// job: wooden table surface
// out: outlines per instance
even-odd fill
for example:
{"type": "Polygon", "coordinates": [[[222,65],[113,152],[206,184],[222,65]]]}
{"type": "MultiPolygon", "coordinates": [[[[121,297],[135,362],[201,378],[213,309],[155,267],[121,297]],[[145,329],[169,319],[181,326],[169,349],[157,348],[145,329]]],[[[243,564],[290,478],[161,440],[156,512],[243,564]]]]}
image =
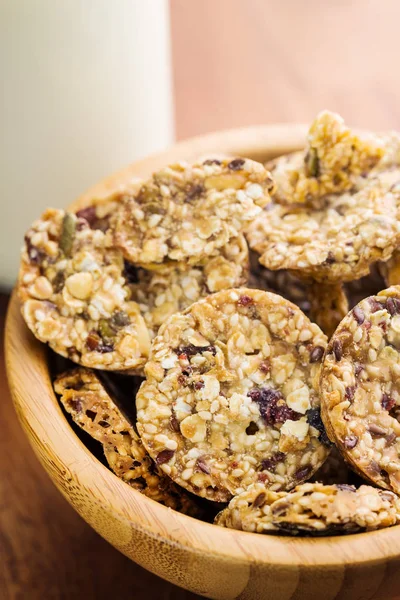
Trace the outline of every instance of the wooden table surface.
{"type": "MultiPolygon", "coordinates": [[[[298,121],[308,122],[322,107],[336,110],[355,126],[377,128],[400,128],[400,72],[397,65],[400,4],[397,0],[232,0],[171,0],[171,12],[177,136],[181,138],[221,128],[263,123],[298,121]]],[[[0,421],[2,425],[0,443],[0,599],[18,599],[133,598],[140,600],[194,599],[198,597],[166,583],[132,563],[112,548],[82,521],[56,490],[32,454],[14,414],[5,378],[3,357],[1,355],[0,378],[0,421]]],[[[7,299],[0,298],[0,328],[2,332],[7,299]]]]}

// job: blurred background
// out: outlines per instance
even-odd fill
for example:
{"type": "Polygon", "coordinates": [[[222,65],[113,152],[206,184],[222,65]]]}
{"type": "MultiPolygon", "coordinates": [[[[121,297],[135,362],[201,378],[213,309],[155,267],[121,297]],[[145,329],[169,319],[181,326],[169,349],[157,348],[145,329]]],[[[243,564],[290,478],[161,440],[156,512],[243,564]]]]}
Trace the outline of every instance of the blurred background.
{"type": "MultiPolygon", "coordinates": [[[[0,0],[0,65],[3,87],[0,96],[0,183],[1,203],[0,226],[0,286],[4,291],[14,281],[23,231],[46,205],[63,206],[98,179],[137,158],[159,150],[177,140],[218,129],[277,122],[309,122],[323,107],[339,112],[350,125],[374,129],[400,129],[400,72],[397,67],[400,8],[398,0],[149,0],[0,0]]],[[[40,467],[18,425],[9,395],[1,356],[0,384],[2,433],[0,447],[0,598],[120,598],[195,599],[193,595],[162,581],[129,561],[96,535],[63,500],[40,467]]],[[[5,293],[0,302],[1,331],[8,299],[5,293]]]]}

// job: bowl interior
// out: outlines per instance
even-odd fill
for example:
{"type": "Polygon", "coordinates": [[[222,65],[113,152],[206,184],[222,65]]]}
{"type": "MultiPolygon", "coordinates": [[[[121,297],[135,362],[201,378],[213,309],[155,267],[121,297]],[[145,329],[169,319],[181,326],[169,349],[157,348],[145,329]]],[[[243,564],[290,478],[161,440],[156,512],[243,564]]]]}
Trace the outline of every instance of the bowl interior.
{"type": "MultiPolygon", "coordinates": [[[[128,531],[142,532],[147,538],[159,540],[171,547],[182,549],[194,558],[206,555],[236,564],[283,566],[309,565],[313,566],[342,565],[355,565],[398,557],[400,553],[400,526],[378,531],[341,537],[321,538],[298,538],[266,536],[221,528],[178,513],[162,506],[142,495],[117,478],[89,449],[90,445],[87,440],[77,436],[63,413],[52,389],[47,349],[34,338],[25,325],[20,314],[18,300],[15,292],[10,303],[6,329],[6,358],[9,383],[18,415],[36,453],[62,493],[75,508],[94,528],[119,549],[129,555],[123,543],[128,531]]],[[[171,150],[136,163],[96,185],[71,205],[72,210],[89,204],[93,197],[103,197],[136,177],[144,177],[161,166],[180,160],[215,154],[241,155],[264,161],[280,154],[300,149],[304,142],[306,127],[299,125],[277,125],[248,128],[212,134],[177,144],[171,150]]]]}

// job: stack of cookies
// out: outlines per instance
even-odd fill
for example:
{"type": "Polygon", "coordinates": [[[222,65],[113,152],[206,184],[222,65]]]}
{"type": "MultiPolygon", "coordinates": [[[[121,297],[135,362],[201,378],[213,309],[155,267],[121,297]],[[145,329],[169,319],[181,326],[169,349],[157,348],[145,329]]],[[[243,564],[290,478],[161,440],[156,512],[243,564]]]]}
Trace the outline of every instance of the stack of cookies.
{"type": "Polygon", "coordinates": [[[323,111],[311,126],[304,151],[277,158],[265,166],[246,158],[208,158],[192,165],[181,163],[164,168],[147,181],[89,205],[75,214],[49,208],[26,234],[18,285],[23,317],[34,335],[58,354],[80,365],[56,376],[54,388],[71,419],[101,444],[108,464],[118,477],[154,500],[198,518],[214,517],[217,525],[255,532],[318,535],[349,533],[394,525],[400,520],[400,395],[397,387],[400,371],[400,184],[400,137],[395,134],[354,134],[338,115],[323,111]],[[119,393],[129,380],[130,396],[119,393]]]}

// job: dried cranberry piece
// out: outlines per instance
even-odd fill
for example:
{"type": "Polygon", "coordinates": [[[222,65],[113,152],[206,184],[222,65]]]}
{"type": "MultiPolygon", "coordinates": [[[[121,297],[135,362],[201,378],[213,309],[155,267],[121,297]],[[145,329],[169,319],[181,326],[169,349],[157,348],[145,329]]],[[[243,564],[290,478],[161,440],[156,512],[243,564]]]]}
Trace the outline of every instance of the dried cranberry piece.
{"type": "Polygon", "coordinates": [[[188,190],[186,193],[186,199],[189,201],[193,200],[201,196],[205,189],[202,185],[192,185],[188,190]]]}
{"type": "Polygon", "coordinates": [[[352,403],[354,401],[354,397],[356,388],[355,386],[347,386],[345,390],[345,398],[352,403]]]}
{"type": "Polygon", "coordinates": [[[263,470],[267,470],[273,472],[274,472],[276,467],[278,463],[282,462],[285,458],[285,454],[281,452],[277,452],[277,453],[273,455],[269,458],[268,459],[264,459],[261,463],[261,469],[263,470]]]}
{"type": "Polygon", "coordinates": [[[321,417],[320,410],[319,408],[315,408],[307,411],[306,413],[307,421],[309,424],[320,432],[320,439],[322,443],[328,447],[332,445],[328,437],[323,423],[321,417]]]}
{"type": "Polygon", "coordinates": [[[170,429],[171,427],[172,431],[179,432],[180,430],[180,425],[178,420],[174,412],[173,412],[170,418],[170,429]]]}
{"type": "Polygon", "coordinates": [[[71,409],[78,413],[82,412],[83,406],[81,400],[77,399],[78,400],[72,400],[72,399],[68,401],[68,405],[69,405],[71,409]]]}
{"type": "Polygon", "coordinates": [[[385,437],[387,446],[390,446],[396,440],[397,436],[394,432],[392,432],[385,437]]]}
{"type": "Polygon", "coordinates": [[[307,466],[298,470],[295,474],[295,478],[300,481],[301,480],[306,480],[310,475],[312,471],[312,467],[309,465],[307,465],[307,466]]]}
{"type": "Polygon", "coordinates": [[[355,365],[355,375],[358,376],[359,376],[364,369],[364,365],[363,365],[359,363],[355,365]]]}
{"type": "Polygon", "coordinates": [[[186,377],[182,374],[180,374],[177,379],[178,384],[182,386],[184,386],[186,383],[186,377]]]}
{"type": "Polygon", "coordinates": [[[359,440],[359,439],[357,436],[353,435],[349,436],[346,436],[344,440],[344,445],[347,449],[351,449],[355,447],[357,444],[359,440]]]}
{"type": "Polygon", "coordinates": [[[392,316],[400,313],[400,300],[392,297],[387,300],[386,307],[388,311],[392,316]]]}
{"type": "Polygon", "coordinates": [[[246,295],[241,295],[238,301],[237,302],[238,306],[242,306],[245,307],[254,304],[254,301],[250,296],[246,295]]]}
{"type": "Polygon", "coordinates": [[[353,310],[353,315],[358,324],[360,325],[364,322],[365,318],[365,315],[363,311],[360,307],[361,306],[355,306],[353,310]]]}
{"type": "Polygon", "coordinates": [[[392,410],[396,403],[395,399],[385,393],[382,394],[381,404],[383,408],[383,409],[388,411],[392,410]]]}
{"type": "Polygon", "coordinates": [[[47,256],[46,253],[34,246],[28,236],[25,236],[25,242],[27,249],[28,256],[31,263],[34,264],[40,265],[44,260],[47,256]]]}
{"type": "Polygon", "coordinates": [[[91,228],[94,222],[95,222],[97,218],[96,213],[96,209],[93,205],[88,207],[84,208],[75,213],[78,218],[80,218],[85,219],[91,228]]]}
{"type": "Polygon", "coordinates": [[[368,300],[371,310],[372,313],[376,312],[385,308],[385,303],[377,300],[373,297],[370,297],[368,300]]]}
{"type": "Polygon", "coordinates": [[[310,363],[314,363],[319,362],[322,358],[324,354],[324,348],[321,346],[316,346],[311,350],[310,355],[310,363]]]}
{"type": "Polygon", "coordinates": [[[269,373],[271,369],[271,365],[269,361],[270,360],[265,360],[261,362],[259,368],[263,373],[269,373]]]}
{"type": "Polygon", "coordinates": [[[98,352],[102,353],[106,353],[113,352],[114,350],[114,345],[112,344],[104,344],[102,343],[97,349],[98,352]]]}
{"type": "Polygon", "coordinates": [[[287,420],[298,420],[301,416],[300,414],[290,409],[284,401],[281,393],[277,390],[270,388],[254,388],[246,394],[255,402],[259,405],[260,415],[268,425],[274,425],[277,423],[283,423],[287,420]]]}
{"type": "Polygon", "coordinates": [[[235,158],[237,159],[233,159],[228,165],[228,168],[233,171],[240,170],[243,166],[245,164],[245,160],[241,158],[235,158]]]}
{"type": "Polygon", "coordinates": [[[156,457],[155,461],[157,465],[161,465],[166,463],[169,462],[174,455],[175,451],[167,449],[166,449],[162,451],[156,456],[156,457]]]}

